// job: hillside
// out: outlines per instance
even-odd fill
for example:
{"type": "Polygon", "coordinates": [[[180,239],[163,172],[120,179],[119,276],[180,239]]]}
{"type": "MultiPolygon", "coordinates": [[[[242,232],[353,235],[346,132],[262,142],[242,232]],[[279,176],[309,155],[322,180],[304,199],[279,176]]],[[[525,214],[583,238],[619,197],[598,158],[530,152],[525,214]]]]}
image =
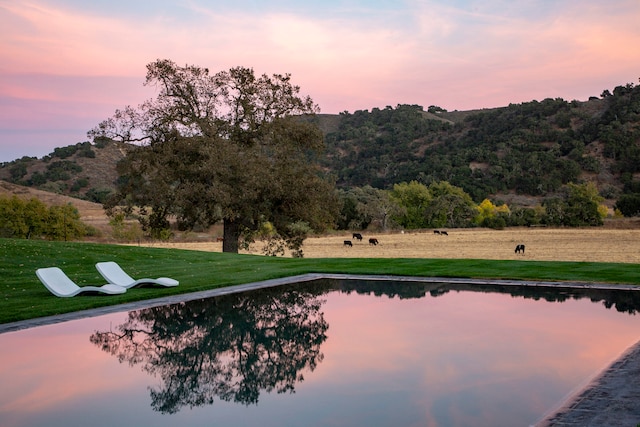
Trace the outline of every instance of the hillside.
{"type": "Polygon", "coordinates": [[[57,148],[47,156],[40,159],[30,157],[26,157],[0,165],[0,179],[8,182],[49,192],[67,195],[73,197],[101,203],[108,194],[114,190],[118,176],[116,170],[116,164],[125,157],[127,150],[130,146],[127,144],[110,141],[100,144],[94,145],[87,142],[64,147],[57,148]]]}
{"type": "MultiPolygon", "coordinates": [[[[485,198],[525,206],[537,205],[545,198],[553,196],[567,182],[594,182],[610,208],[622,194],[640,194],[640,87],[629,84],[603,93],[603,97],[583,102],[552,99],[515,104],[500,108],[450,112],[433,106],[426,110],[417,104],[335,114],[319,114],[313,118],[325,136],[325,151],[318,160],[326,172],[334,176],[340,189],[368,185],[378,188],[391,188],[394,184],[413,180],[426,184],[437,181],[445,181],[462,188],[478,202],[485,198]]],[[[116,163],[125,156],[129,145],[105,140],[99,144],[82,143],[55,149],[51,154],[40,159],[26,157],[0,165],[0,180],[101,203],[114,187],[117,179],[116,163]]]]}
{"type": "Polygon", "coordinates": [[[34,188],[26,187],[0,180],[0,196],[10,197],[14,195],[25,200],[36,198],[42,202],[48,207],[55,206],[60,206],[68,204],[72,204],[78,211],[84,223],[93,227],[106,234],[109,232],[108,219],[101,204],[75,198],[47,191],[39,190],[34,188]]]}
{"type": "Polygon", "coordinates": [[[320,163],[335,176],[339,187],[349,187],[370,185],[377,188],[391,188],[395,183],[416,181],[426,184],[443,180],[462,188],[478,202],[486,198],[518,205],[537,205],[542,199],[554,197],[566,183],[594,182],[611,208],[622,194],[640,192],[640,86],[627,85],[616,88],[612,94],[605,92],[604,97],[583,102],[548,99],[492,109],[460,112],[434,109],[435,113],[425,112],[421,106],[405,105],[342,114],[338,129],[325,135],[326,150],[320,163]]]}

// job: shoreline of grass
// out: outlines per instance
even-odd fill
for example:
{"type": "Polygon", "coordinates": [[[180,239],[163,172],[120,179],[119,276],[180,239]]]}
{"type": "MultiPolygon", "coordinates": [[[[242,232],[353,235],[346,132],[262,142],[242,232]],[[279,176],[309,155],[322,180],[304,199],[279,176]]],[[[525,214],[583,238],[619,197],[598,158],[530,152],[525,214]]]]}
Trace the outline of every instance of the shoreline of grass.
{"type": "Polygon", "coordinates": [[[0,250],[3,254],[0,265],[2,309],[0,313],[0,324],[131,302],[311,273],[329,273],[429,277],[599,283],[640,285],[640,267],[636,264],[588,262],[562,262],[511,260],[454,259],[332,258],[277,258],[253,255],[235,254],[77,242],[56,242],[9,239],[0,239],[0,250]],[[173,277],[181,282],[176,288],[137,288],[116,296],[80,296],[72,298],[59,298],[54,296],[40,283],[34,273],[37,268],[58,266],[80,286],[105,284],[95,268],[95,262],[117,261],[132,277],[173,277]]]}

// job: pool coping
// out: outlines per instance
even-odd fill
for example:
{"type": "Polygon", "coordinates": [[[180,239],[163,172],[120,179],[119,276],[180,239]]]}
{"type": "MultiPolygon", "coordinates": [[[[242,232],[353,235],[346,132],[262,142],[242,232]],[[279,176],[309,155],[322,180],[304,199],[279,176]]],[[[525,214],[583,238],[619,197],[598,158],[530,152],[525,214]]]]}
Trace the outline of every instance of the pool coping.
{"type": "MultiPolygon", "coordinates": [[[[606,425],[610,427],[638,425],[640,421],[640,341],[628,349],[611,364],[576,392],[572,392],[557,405],[550,409],[532,426],[539,427],[585,427],[606,425]]],[[[553,287],[575,289],[630,290],[640,291],[640,287],[635,285],[577,282],[528,281],[516,280],[433,277],[317,273],[305,274],[213,289],[209,290],[133,302],[3,324],[0,324],[0,334],[36,327],[107,314],[178,303],[246,291],[323,279],[383,281],[391,280],[407,282],[540,287],[553,287]]]]}

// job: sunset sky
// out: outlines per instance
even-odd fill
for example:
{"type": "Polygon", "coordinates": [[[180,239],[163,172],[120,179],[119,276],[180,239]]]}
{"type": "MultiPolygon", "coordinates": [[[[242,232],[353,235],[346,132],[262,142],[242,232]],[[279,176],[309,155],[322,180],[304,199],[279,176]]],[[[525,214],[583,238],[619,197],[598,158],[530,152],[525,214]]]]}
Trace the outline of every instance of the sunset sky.
{"type": "Polygon", "coordinates": [[[120,107],[139,104],[155,93],[143,85],[147,64],[162,57],[182,65],[193,64],[207,67],[214,72],[237,66],[252,67],[258,74],[290,73],[303,94],[311,96],[325,114],[407,104],[436,105],[449,110],[487,108],[553,97],[580,101],[627,83],[639,84],[640,68],[640,1],[636,0],[483,0],[328,0],[313,2],[286,0],[120,0],[100,1],[72,0],[0,0],[0,163],[27,155],[41,157],[60,147],[88,140],[85,133],[120,107]]]}

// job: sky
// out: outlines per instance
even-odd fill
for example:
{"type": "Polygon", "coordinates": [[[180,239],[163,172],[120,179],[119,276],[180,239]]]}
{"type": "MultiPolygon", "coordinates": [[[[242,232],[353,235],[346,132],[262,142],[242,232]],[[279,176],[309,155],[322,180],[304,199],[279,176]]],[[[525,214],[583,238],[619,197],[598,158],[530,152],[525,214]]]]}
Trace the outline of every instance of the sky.
{"type": "Polygon", "coordinates": [[[436,105],[451,111],[490,108],[548,98],[583,101],[626,83],[638,84],[640,65],[640,0],[627,0],[325,0],[321,1],[267,0],[118,0],[100,1],[70,0],[0,0],[0,163],[27,156],[42,157],[61,147],[89,140],[86,132],[126,105],[136,106],[156,95],[152,88],[143,86],[147,64],[159,59],[169,59],[180,65],[199,65],[215,72],[238,66],[251,67],[258,74],[291,73],[293,82],[319,105],[322,113],[334,114],[403,104],[436,105]]]}

